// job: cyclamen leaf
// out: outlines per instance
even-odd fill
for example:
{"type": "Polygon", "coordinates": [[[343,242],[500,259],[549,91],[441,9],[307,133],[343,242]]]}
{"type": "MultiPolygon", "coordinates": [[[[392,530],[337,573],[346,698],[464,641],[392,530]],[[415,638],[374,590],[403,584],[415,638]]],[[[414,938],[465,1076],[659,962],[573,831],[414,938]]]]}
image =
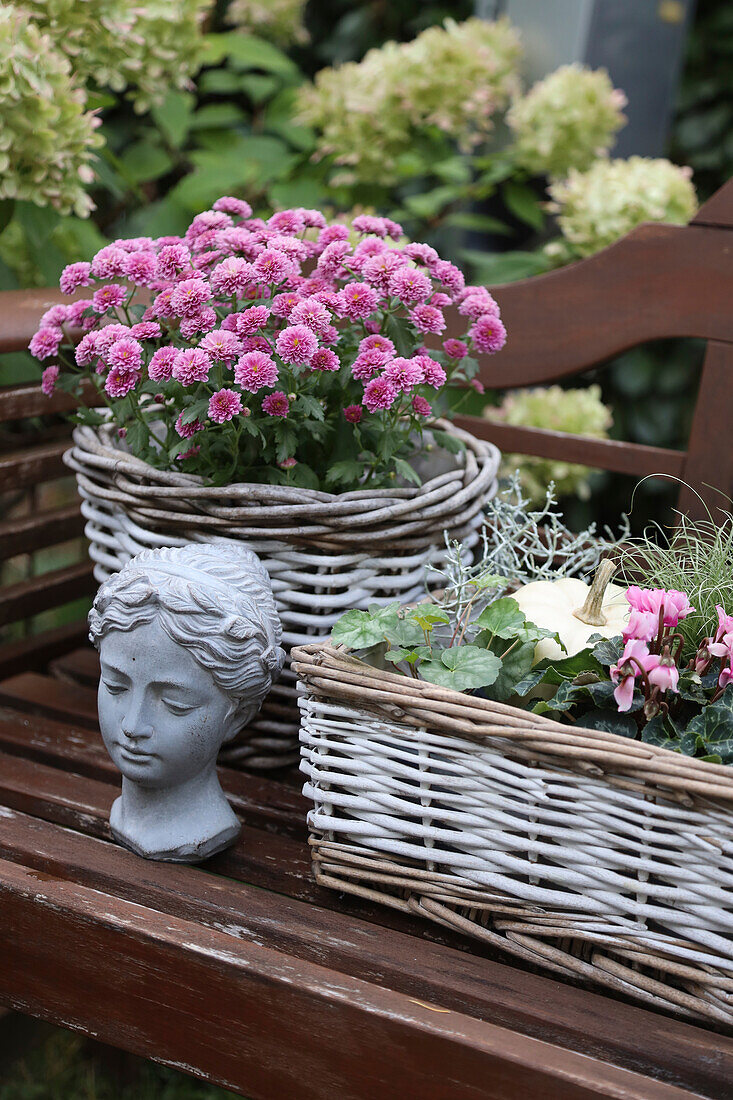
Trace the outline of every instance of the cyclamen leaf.
{"type": "Polygon", "coordinates": [[[707,706],[688,724],[685,735],[691,735],[699,737],[706,752],[720,755],[724,763],[733,760],[733,685],[729,685],[719,700],[707,706]]]}
{"type": "Polygon", "coordinates": [[[627,713],[621,713],[617,711],[600,709],[588,711],[579,720],[579,724],[590,729],[599,730],[634,739],[638,733],[638,727],[633,718],[627,713]]]}
{"type": "Polygon", "coordinates": [[[398,621],[398,603],[385,607],[372,606],[369,611],[351,610],[341,617],[332,629],[331,637],[334,644],[343,644],[352,649],[365,649],[384,641],[385,631],[395,628],[398,621]]]}
{"type": "Polygon", "coordinates": [[[466,691],[489,686],[494,683],[501,669],[501,660],[489,651],[470,645],[447,649],[431,660],[423,662],[420,667],[420,675],[427,681],[459,691],[466,691]]]}
{"type": "Polygon", "coordinates": [[[499,702],[507,701],[516,692],[517,684],[523,680],[531,669],[534,656],[535,644],[532,640],[512,649],[505,657],[501,658],[501,668],[495,681],[485,692],[486,697],[499,702]]]}
{"type": "Polygon", "coordinates": [[[591,650],[593,657],[602,665],[607,667],[618,662],[624,647],[620,636],[608,639],[595,635],[588,640],[592,642],[596,641],[591,650]]]}

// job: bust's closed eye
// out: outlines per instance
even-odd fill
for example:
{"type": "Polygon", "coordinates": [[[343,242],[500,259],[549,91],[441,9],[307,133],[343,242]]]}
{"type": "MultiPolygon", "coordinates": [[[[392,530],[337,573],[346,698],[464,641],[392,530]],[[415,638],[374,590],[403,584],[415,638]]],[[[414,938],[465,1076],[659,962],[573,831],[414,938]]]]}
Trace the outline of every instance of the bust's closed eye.
{"type": "Polygon", "coordinates": [[[174,715],[181,716],[189,713],[198,708],[200,704],[193,702],[186,702],[163,695],[161,700],[168,710],[174,715]]]}

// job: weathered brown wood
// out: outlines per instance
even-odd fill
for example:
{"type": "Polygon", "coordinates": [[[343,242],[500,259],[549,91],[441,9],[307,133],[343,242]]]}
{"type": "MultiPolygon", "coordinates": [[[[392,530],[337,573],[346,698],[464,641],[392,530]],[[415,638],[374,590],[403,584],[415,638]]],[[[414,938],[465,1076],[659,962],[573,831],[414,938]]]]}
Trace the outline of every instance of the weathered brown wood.
{"type": "Polygon", "coordinates": [[[17,674],[22,671],[45,668],[52,657],[60,656],[66,652],[77,648],[87,638],[88,628],[85,621],[78,621],[54,628],[38,635],[6,643],[0,646],[0,680],[17,674]]]}
{"type": "MultiPolygon", "coordinates": [[[[79,405],[80,400],[58,389],[49,397],[42,392],[39,384],[22,384],[0,388],[0,423],[20,419],[47,416],[71,411],[79,405]]],[[[89,406],[100,404],[101,398],[91,382],[82,382],[82,401],[89,406]]],[[[0,293],[0,306],[4,296],[0,293]]]]}
{"type": "Polygon", "coordinates": [[[647,1030],[648,1013],[490,961],[468,957],[444,946],[423,941],[417,945],[412,937],[264,892],[193,869],[146,863],[122,849],[12,812],[4,818],[0,841],[0,856],[51,876],[70,878],[84,886],[237,936],[410,996],[597,1057],[712,1096],[733,1072],[733,1041],[660,1017],[657,1029],[647,1030]],[[409,965],[417,948],[420,956],[420,971],[409,965]]]}
{"type": "Polygon", "coordinates": [[[0,524],[0,560],[5,560],[19,554],[30,553],[43,548],[55,545],[81,535],[84,528],[84,520],[80,513],[78,504],[72,504],[9,520],[0,524]]]}
{"type": "Polygon", "coordinates": [[[454,1100],[501,1100],[523,1094],[571,1100],[602,1096],[644,1100],[683,1100],[685,1091],[513,1032],[347,976],[220,932],[105,895],[4,861],[0,866],[0,943],[7,961],[2,981],[12,1005],[67,1025],[95,1030],[100,1038],[135,1053],[150,1056],[262,1100],[298,1095],[299,1100],[403,1098],[408,1090],[427,1099],[450,1096],[454,1100]],[[109,975],[114,974],[114,996],[110,996],[109,975]]]}
{"type": "Polygon", "coordinates": [[[0,455],[0,492],[20,489],[66,476],[69,472],[62,462],[63,453],[70,446],[69,439],[34,446],[0,455]]]}
{"type": "Polygon", "coordinates": [[[43,574],[30,580],[0,589],[0,625],[16,621],[36,614],[47,609],[57,607],[83,596],[92,594],[96,589],[90,562],[82,561],[81,563],[43,574]]]}
{"type": "Polygon", "coordinates": [[[92,731],[98,731],[98,722],[96,689],[86,688],[50,678],[38,672],[28,672],[9,677],[0,682],[0,705],[31,714],[46,715],[56,719],[69,720],[92,731]]]}
{"type": "Polygon", "coordinates": [[[90,645],[86,645],[59,657],[50,662],[49,671],[56,678],[81,686],[96,689],[99,677],[99,661],[97,651],[90,645]]]}
{"type": "Polygon", "coordinates": [[[611,440],[600,440],[542,429],[519,427],[500,423],[480,417],[456,416],[455,424],[479,438],[492,441],[505,453],[515,452],[595,467],[624,474],[638,475],[659,474],[680,477],[685,467],[685,452],[611,440]]]}
{"type": "Polygon", "coordinates": [[[55,288],[4,291],[0,297],[0,354],[17,351],[26,350],[30,340],[36,331],[41,315],[52,306],[59,304],[67,304],[83,294],[77,294],[71,297],[64,296],[55,288]]]}
{"type": "Polygon", "coordinates": [[[682,487],[678,507],[694,519],[720,519],[720,510],[733,511],[733,447],[731,443],[731,408],[733,400],[733,345],[709,341],[700,382],[698,398],[689,441],[687,457],[682,475],[686,484],[682,487]]]}
{"type": "Polygon", "coordinates": [[[702,205],[691,222],[696,225],[710,225],[724,228],[733,229],[733,180],[729,180],[709,199],[702,205]]]}

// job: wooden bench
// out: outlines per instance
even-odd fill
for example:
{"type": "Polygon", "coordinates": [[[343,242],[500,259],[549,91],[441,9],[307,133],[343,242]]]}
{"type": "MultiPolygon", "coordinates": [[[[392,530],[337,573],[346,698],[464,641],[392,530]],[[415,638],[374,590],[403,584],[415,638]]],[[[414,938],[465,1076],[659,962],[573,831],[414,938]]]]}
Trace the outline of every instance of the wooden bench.
{"type": "MultiPolygon", "coordinates": [[[[118,780],[99,738],[96,715],[96,656],[84,642],[85,624],[77,617],[44,633],[15,638],[0,648],[0,1002],[217,1082],[258,1100],[432,1099],[619,1097],[658,1100],[731,1095],[733,1040],[694,1021],[678,1019],[533,972],[411,916],[319,888],[313,883],[297,772],[271,779],[222,768],[222,783],[244,825],[239,844],[199,868],[147,863],[110,842],[106,821],[118,780]]],[[[733,187],[710,200],[689,228],[647,226],[585,263],[498,291],[511,337],[507,350],[481,367],[486,386],[526,385],[569,375],[640,341],[667,336],[704,336],[708,349],[688,454],[587,440],[463,419],[463,423],[509,450],[566,458],[634,474],[668,471],[695,484],[733,489],[731,444],[733,340],[733,187]]],[[[72,497],[44,503],[35,513],[9,514],[6,505],[30,487],[63,484],[62,452],[69,432],[57,418],[67,399],[46,400],[34,385],[0,390],[0,559],[29,555],[79,536],[82,524],[72,497]],[[43,426],[30,436],[15,426],[36,417],[43,426]]],[[[0,625],[24,621],[92,594],[91,571],[80,543],[77,559],[41,575],[31,574],[0,591],[0,625]]],[[[25,346],[40,312],[59,295],[43,291],[0,295],[0,351],[25,346]]]]}

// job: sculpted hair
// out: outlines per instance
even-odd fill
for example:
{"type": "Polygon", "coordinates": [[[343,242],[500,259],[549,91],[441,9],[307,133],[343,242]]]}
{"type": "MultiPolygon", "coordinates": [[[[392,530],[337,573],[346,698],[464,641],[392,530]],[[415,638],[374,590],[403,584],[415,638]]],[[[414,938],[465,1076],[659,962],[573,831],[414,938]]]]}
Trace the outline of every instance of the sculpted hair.
{"type": "Polygon", "coordinates": [[[112,631],[130,631],[157,618],[172,641],[187,648],[202,667],[209,671],[217,685],[233,699],[233,735],[253,719],[282,668],[285,654],[280,646],[281,626],[272,594],[269,577],[257,556],[245,548],[219,542],[142,551],[101,585],[89,615],[90,639],[98,650],[102,639],[112,631]]]}

